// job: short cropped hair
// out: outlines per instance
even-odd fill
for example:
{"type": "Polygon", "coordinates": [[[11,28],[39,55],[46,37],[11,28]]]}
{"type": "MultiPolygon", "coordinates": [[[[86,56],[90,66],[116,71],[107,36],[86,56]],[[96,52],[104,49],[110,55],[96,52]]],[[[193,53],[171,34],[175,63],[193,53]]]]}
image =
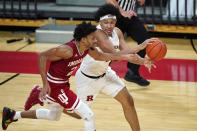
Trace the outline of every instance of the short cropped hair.
{"type": "Polygon", "coordinates": [[[94,17],[97,22],[101,19],[99,18],[108,14],[110,14],[116,16],[117,18],[120,17],[120,12],[118,8],[111,4],[105,4],[99,8],[96,12],[94,16],[94,17]]]}
{"type": "Polygon", "coordinates": [[[78,41],[82,40],[81,39],[81,38],[86,37],[90,34],[96,31],[96,29],[97,31],[96,26],[92,25],[89,21],[89,23],[83,22],[81,24],[77,25],[77,27],[75,29],[73,37],[78,41]]]}

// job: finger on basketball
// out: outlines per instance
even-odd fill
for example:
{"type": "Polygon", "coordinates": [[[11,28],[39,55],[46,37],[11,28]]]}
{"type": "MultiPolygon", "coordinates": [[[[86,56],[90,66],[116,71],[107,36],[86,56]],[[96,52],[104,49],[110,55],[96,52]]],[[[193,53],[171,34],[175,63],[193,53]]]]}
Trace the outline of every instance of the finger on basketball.
{"type": "Polygon", "coordinates": [[[150,42],[158,41],[160,39],[156,38],[152,38],[151,37],[150,42]]]}
{"type": "Polygon", "coordinates": [[[149,58],[154,61],[158,61],[164,58],[167,52],[167,48],[165,43],[158,39],[153,38],[150,40],[154,40],[155,41],[150,41],[151,44],[148,44],[146,47],[146,53],[149,58]]]}

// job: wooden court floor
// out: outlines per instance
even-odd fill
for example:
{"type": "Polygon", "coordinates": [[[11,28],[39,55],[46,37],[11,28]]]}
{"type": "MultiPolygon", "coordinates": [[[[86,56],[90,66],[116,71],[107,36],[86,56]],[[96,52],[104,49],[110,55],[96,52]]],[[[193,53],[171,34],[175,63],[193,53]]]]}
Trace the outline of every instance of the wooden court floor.
{"type": "MultiPolygon", "coordinates": [[[[197,82],[183,82],[177,81],[155,80],[150,80],[151,85],[147,87],[141,87],[133,83],[130,83],[123,80],[134,99],[141,127],[141,131],[197,131],[197,82]]],[[[98,131],[130,131],[130,128],[124,117],[121,106],[118,102],[111,98],[100,93],[94,102],[91,107],[95,114],[96,126],[98,131]]],[[[23,110],[24,103],[33,85],[37,84],[41,85],[41,77],[37,74],[20,74],[20,75],[0,86],[0,114],[4,106],[7,106],[16,110],[23,110]]],[[[21,119],[17,122],[10,125],[7,130],[10,131],[77,131],[83,131],[83,120],[77,120],[63,114],[60,121],[37,120],[21,119]]],[[[40,44],[36,43],[26,46],[25,40],[6,45],[6,40],[13,38],[19,38],[24,36],[24,34],[13,34],[10,32],[0,32],[0,51],[15,51],[18,49],[22,48],[20,51],[38,52],[57,45],[59,44],[50,44],[46,43],[40,44]]],[[[166,38],[160,38],[167,44],[168,52],[165,58],[188,59],[197,60],[197,56],[190,45],[189,40],[166,38]]],[[[0,83],[17,73],[6,73],[0,72],[0,83]]],[[[128,39],[127,42],[132,47],[136,45],[132,40],[128,39]]],[[[75,90],[74,86],[73,77],[71,77],[71,85],[73,90],[75,90]]],[[[33,35],[31,39],[35,39],[33,35]]],[[[196,39],[193,43],[197,43],[196,39]]],[[[36,106],[33,109],[40,107],[36,106]]]]}

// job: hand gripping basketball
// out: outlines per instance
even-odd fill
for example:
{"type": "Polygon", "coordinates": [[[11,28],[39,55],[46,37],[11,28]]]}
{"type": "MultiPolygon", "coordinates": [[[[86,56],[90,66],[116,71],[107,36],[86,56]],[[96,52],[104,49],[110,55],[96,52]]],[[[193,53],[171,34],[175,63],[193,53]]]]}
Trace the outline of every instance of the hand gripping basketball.
{"type": "Polygon", "coordinates": [[[158,61],[164,58],[167,52],[167,48],[165,43],[158,39],[159,40],[153,41],[152,41],[150,45],[149,43],[146,47],[146,53],[149,58],[154,61],[158,61]]]}

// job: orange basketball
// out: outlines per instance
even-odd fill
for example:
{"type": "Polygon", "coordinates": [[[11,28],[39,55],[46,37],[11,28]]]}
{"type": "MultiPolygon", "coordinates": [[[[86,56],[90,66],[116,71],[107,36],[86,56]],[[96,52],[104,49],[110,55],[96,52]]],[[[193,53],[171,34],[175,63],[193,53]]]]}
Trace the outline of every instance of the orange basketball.
{"type": "Polygon", "coordinates": [[[167,48],[165,43],[164,43],[160,40],[152,42],[152,44],[147,45],[146,49],[146,53],[149,58],[154,61],[158,61],[164,58],[167,52],[167,48]]]}

